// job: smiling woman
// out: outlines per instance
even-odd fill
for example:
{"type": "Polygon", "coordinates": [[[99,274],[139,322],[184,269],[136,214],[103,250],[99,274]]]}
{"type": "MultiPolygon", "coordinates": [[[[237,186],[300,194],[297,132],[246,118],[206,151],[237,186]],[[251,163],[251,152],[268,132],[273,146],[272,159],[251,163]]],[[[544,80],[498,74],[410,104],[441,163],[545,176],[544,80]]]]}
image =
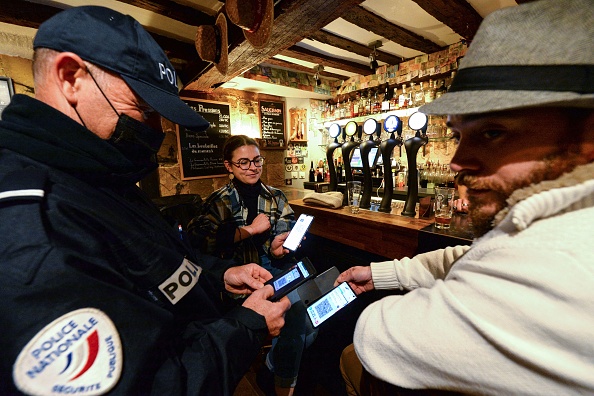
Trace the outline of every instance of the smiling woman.
{"type": "MultiPolygon", "coordinates": [[[[233,135],[228,138],[223,148],[223,157],[225,168],[229,172],[230,182],[210,195],[206,200],[200,215],[191,221],[188,227],[188,232],[194,245],[200,248],[205,253],[233,260],[239,265],[246,263],[257,263],[275,276],[296,262],[293,255],[282,246],[295,222],[294,214],[285,195],[281,190],[265,185],[260,179],[265,161],[255,140],[245,135],[233,135]]],[[[273,372],[277,378],[276,382],[283,389],[282,393],[291,392],[295,385],[302,353],[307,339],[312,343],[315,330],[306,328],[305,310],[302,302],[293,300],[293,306],[286,315],[286,324],[278,338],[273,341],[273,346],[266,359],[265,370],[269,370],[267,378],[271,379],[273,372]]],[[[236,298],[230,300],[224,295],[225,302],[232,305],[242,301],[236,298]]],[[[268,385],[273,386],[271,380],[268,385]]]]}

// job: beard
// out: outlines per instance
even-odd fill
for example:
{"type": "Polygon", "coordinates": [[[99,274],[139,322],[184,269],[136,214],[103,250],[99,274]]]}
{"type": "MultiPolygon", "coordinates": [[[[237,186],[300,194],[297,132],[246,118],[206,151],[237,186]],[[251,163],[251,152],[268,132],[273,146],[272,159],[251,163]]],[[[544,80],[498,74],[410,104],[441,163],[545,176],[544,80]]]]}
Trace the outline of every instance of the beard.
{"type": "Polygon", "coordinates": [[[471,220],[474,237],[477,238],[484,235],[494,227],[494,219],[498,213],[507,206],[507,200],[513,192],[519,189],[548,180],[554,180],[566,173],[571,171],[582,162],[577,154],[565,151],[553,154],[540,161],[536,162],[530,170],[509,180],[494,180],[488,177],[475,176],[462,172],[458,175],[458,184],[466,186],[470,190],[489,190],[490,194],[486,196],[474,196],[470,193],[468,197],[469,205],[469,216],[471,220]]]}

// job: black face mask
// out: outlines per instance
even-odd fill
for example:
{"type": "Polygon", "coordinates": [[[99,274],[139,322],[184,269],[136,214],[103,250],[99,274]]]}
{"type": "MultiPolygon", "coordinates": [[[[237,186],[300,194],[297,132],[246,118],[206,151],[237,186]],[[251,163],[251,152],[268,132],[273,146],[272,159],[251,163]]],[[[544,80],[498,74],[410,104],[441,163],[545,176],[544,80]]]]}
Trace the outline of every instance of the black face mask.
{"type": "Polygon", "coordinates": [[[164,133],[153,128],[124,114],[119,114],[97,83],[94,77],[89,70],[89,74],[95,83],[97,87],[114,111],[118,116],[118,121],[112,135],[107,141],[128,159],[132,162],[133,166],[132,173],[142,176],[151,172],[158,167],[157,158],[157,153],[165,137],[164,133]]]}
{"type": "Polygon", "coordinates": [[[114,132],[108,141],[112,145],[135,165],[135,167],[138,171],[145,170],[147,174],[157,168],[157,153],[163,141],[165,134],[150,127],[124,114],[120,114],[114,132]]]}

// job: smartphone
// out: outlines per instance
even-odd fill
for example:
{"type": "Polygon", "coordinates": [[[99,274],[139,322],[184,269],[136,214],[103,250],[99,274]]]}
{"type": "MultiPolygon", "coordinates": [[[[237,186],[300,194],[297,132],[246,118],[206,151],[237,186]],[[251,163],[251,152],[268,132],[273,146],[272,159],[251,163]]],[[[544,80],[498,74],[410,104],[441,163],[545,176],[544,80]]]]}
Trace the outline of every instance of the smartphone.
{"type": "Polygon", "coordinates": [[[293,228],[290,232],[287,238],[283,243],[283,247],[291,251],[291,252],[295,252],[299,246],[308,229],[312,222],[314,217],[310,215],[305,214],[301,214],[297,220],[293,228]]]}
{"type": "Polygon", "coordinates": [[[314,302],[306,309],[313,326],[317,327],[351,302],[356,299],[356,295],[347,282],[343,282],[314,302]]]}
{"type": "Polygon", "coordinates": [[[265,283],[273,286],[274,290],[274,295],[268,299],[275,302],[302,284],[309,279],[314,277],[316,275],[316,271],[310,260],[306,256],[298,262],[280,274],[274,277],[265,283]]]}

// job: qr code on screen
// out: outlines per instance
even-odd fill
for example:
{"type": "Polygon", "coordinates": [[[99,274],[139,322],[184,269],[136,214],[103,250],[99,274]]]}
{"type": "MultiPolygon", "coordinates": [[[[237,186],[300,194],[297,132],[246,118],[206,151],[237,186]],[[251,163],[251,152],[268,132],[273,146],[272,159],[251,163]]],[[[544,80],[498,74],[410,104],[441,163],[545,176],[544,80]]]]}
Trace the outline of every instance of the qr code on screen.
{"type": "Polygon", "coordinates": [[[282,278],[277,281],[277,288],[279,289],[286,285],[287,283],[287,282],[286,278],[282,278]]]}
{"type": "Polygon", "coordinates": [[[327,301],[329,300],[324,300],[323,302],[318,305],[317,304],[316,310],[319,317],[322,318],[334,310],[333,309],[332,305],[327,301]]]}

